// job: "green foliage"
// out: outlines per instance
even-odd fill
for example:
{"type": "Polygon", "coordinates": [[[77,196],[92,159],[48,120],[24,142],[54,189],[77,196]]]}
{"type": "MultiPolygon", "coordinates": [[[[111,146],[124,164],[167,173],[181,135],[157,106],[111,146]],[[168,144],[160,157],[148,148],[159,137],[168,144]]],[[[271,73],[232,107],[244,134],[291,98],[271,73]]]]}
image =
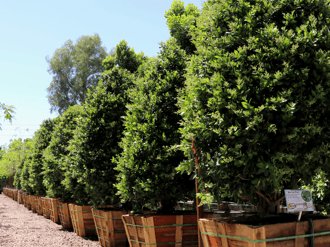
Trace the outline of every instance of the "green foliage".
{"type": "Polygon", "coordinates": [[[32,161],[32,156],[30,153],[23,158],[21,168],[22,169],[20,173],[19,174],[20,176],[15,177],[15,183],[16,179],[19,179],[20,181],[20,185],[21,189],[27,192],[32,193],[33,190],[32,189],[30,182],[30,177],[29,166],[32,161]]]}
{"type": "Polygon", "coordinates": [[[43,173],[44,160],[43,153],[50,143],[53,130],[59,119],[59,117],[56,118],[44,120],[40,126],[40,129],[36,131],[35,135],[33,138],[33,145],[31,155],[25,162],[30,162],[26,164],[28,167],[28,179],[27,183],[32,190],[31,193],[38,195],[45,195],[46,190],[43,181],[43,173]]]}
{"type": "Polygon", "coordinates": [[[138,54],[134,52],[134,48],[129,47],[126,41],[122,40],[116,47],[114,52],[111,55],[104,59],[102,63],[106,70],[108,71],[112,69],[116,66],[120,68],[125,69],[131,73],[135,73],[140,65],[149,57],[145,56],[143,52],[139,53],[138,54]]]}
{"type": "Polygon", "coordinates": [[[269,1],[271,0],[235,1],[208,0],[204,5],[201,16],[197,19],[197,27],[192,34],[198,55],[194,56],[187,71],[186,91],[181,97],[180,106],[183,119],[181,132],[184,137],[182,147],[188,159],[180,165],[179,171],[194,171],[195,164],[191,149],[191,138],[194,138],[201,170],[198,176],[200,182],[210,184],[209,191],[217,200],[229,196],[237,200],[242,196],[249,196],[255,199],[255,190],[268,196],[274,192],[283,193],[283,188],[292,188],[293,184],[301,178],[308,184],[311,180],[311,176],[317,167],[321,167],[325,172],[329,171],[329,127],[330,84],[329,19],[330,9],[327,2],[322,0],[309,1],[291,0],[269,1]]]}
{"type": "Polygon", "coordinates": [[[316,174],[317,175],[313,176],[311,182],[307,184],[303,182],[301,189],[304,189],[311,190],[312,194],[313,200],[314,205],[326,205],[330,204],[330,196],[329,181],[327,178],[328,173],[326,173],[321,169],[317,169],[316,174]]]}
{"type": "Polygon", "coordinates": [[[9,144],[8,148],[3,148],[2,153],[2,157],[0,160],[0,177],[10,177],[14,175],[17,169],[24,157],[30,153],[32,148],[32,141],[29,137],[23,141],[20,137],[19,139],[10,140],[10,144],[9,144]]]}
{"type": "Polygon", "coordinates": [[[193,4],[189,4],[185,7],[183,2],[180,0],[174,0],[169,10],[165,12],[165,17],[167,20],[167,25],[170,31],[171,36],[175,38],[182,49],[184,49],[188,55],[192,54],[196,51],[196,47],[192,40],[191,31],[196,28],[196,19],[200,16],[200,12],[197,7],[193,4]]]}
{"type": "Polygon", "coordinates": [[[125,118],[125,133],[122,142],[123,151],[117,161],[119,166],[115,168],[119,173],[118,183],[116,186],[123,202],[128,201],[134,201],[133,208],[135,212],[141,211],[143,206],[156,210],[158,205],[161,204],[161,213],[170,213],[178,200],[183,200],[194,189],[194,181],[190,181],[187,175],[177,175],[174,168],[184,159],[183,152],[179,151],[171,150],[171,147],[180,143],[180,135],[178,130],[181,117],[177,112],[177,94],[184,84],[184,70],[186,66],[186,54],[180,48],[172,37],[167,43],[161,43],[161,49],[159,57],[150,59],[139,67],[139,78],[135,82],[135,86],[130,92],[130,99],[132,103],[128,105],[127,115],[125,118]]]}
{"type": "Polygon", "coordinates": [[[125,117],[126,105],[129,101],[128,94],[128,90],[133,86],[134,74],[130,73],[136,71],[139,65],[144,58],[143,54],[135,54],[133,49],[127,46],[127,42],[123,41],[116,46],[114,57],[108,57],[104,63],[107,70],[102,75],[102,79],[95,91],[90,91],[84,105],[84,109],[86,113],[86,117],[80,122],[68,149],[70,153],[67,158],[66,162],[70,168],[66,173],[66,177],[64,182],[67,189],[72,191],[74,197],[77,203],[82,204],[91,204],[95,207],[102,205],[117,204],[120,198],[116,195],[117,191],[115,187],[117,171],[113,170],[116,165],[112,159],[123,151],[118,144],[123,136],[123,115],[125,117]]]}
{"type": "MultiPolygon", "coordinates": [[[[14,106],[10,106],[3,104],[5,103],[0,103],[0,108],[4,113],[4,119],[9,121],[11,122],[13,118],[13,114],[15,113],[15,108],[14,106]]],[[[0,125],[0,131],[1,129],[1,123],[0,125]]]]}
{"type": "Polygon", "coordinates": [[[48,93],[48,100],[51,106],[51,112],[58,111],[61,115],[70,106],[81,104],[85,101],[87,90],[97,85],[98,81],[100,77],[100,73],[104,71],[102,64],[103,59],[107,56],[106,48],[102,46],[101,40],[98,34],[91,36],[81,36],[74,45],[71,40],[66,41],[62,47],[56,50],[52,58],[48,58],[46,59],[49,65],[48,73],[54,74],[53,79],[50,85],[47,89],[48,93]]]}
{"type": "Polygon", "coordinates": [[[74,130],[76,129],[78,124],[85,115],[82,106],[76,105],[70,107],[58,118],[51,135],[51,140],[48,146],[43,153],[43,167],[44,171],[42,172],[43,178],[43,184],[45,187],[47,196],[53,198],[60,198],[64,202],[68,202],[71,200],[72,192],[65,189],[64,185],[62,183],[65,177],[65,173],[67,169],[65,159],[69,152],[67,149],[69,142],[73,137],[74,130]]]}

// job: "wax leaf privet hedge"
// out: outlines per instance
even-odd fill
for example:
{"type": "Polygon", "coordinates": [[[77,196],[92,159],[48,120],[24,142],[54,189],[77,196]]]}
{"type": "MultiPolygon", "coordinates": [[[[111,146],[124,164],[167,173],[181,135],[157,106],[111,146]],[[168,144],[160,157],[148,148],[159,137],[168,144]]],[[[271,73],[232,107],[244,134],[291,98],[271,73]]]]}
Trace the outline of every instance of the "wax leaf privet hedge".
{"type": "Polygon", "coordinates": [[[180,101],[180,111],[183,117],[181,132],[183,136],[182,147],[188,159],[181,163],[179,170],[190,172],[194,170],[195,162],[191,149],[191,139],[194,139],[200,170],[198,180],[207,185],[209,193],[219,200],[223,197],[231,197],[237,200],[244,198],[255,199],[257,194],[267,203],[260,203],[266,211],[274,212],[283,198],[283,188],[291,189],[300,178],[308,183],[317,167],[321,167],[324,171],[329,172],[330,74],[330,47],[329,18],[330,10],[328,1],[318,0],[313,1],[291,0],[272,1],[268,0],[236,1],[209,0],[204,5],[201,15],[197,20],[197,26],[191,34],[197,49],[197,55],[192,58],[187,72],[186,91],[180,101]]]}
{"type": "Polygon", "coordinates": [[[117,187],[123,202],[132,200],[133,212],[143,212],[143,206],[155,211],[160,206],[159,213],[172,213],[178,200],[184,200],[194,189],[194,180],[189,180],[189,176],[185,174],[181,175],[176,173],[175,168],[184,158],[183,152],[179,150],[174,150],[170,148],[180,143],[179,122],[182,118],[177,112],[177,98],[178,90],[182,89],[185,80],[184,76],[186,64],[186,52],[181,49],[174,38],[170,38],[167,42],[160,44],[161,48],[159,56],[148,60],[139,67],[139,78],[135,80],[135,87],[129,92],[131,103],[127,105],[128,110],[125,119],[125,132],[122,141],[123,151],[117,160],[118,164],[116,168],[119,172],[117,187]]]}
{"type": "Polygon", "coordinates": [[[67,156],[69,152],[67,148],[69,144],[69,142],[73,137],[74,130],[77,128],[78,123],[84,116],[84,111],[82,106],[77,105],[71,106],[60,116],[58,118],[56,125],[53,130],[51,136],[51,140],[48,146],[45,150],[43,154],[43,184],[45,187],[47,197],[56,198],[60,198],[63,202],[67,202],[72,201],[72,192],[65,189],[65,187],[62,183],[65,177],[65,173],[68,168],[65,161],[67,156]]]}
{"type": "Polygon", "coordinates": [[[103,63],[107,70],[102,75],[102,79],[99,83],[94,92],[89,92],[85,104],[83,105],[86,116],[79,124],[68,149],[70,152],[68,159],[69,165],[72,169],[66,173],[66,177],[65,182],[68,189],[72,191],[77,203],[84,204],[90,204],[96,207],[119,203],[120,201],[117,191],[113,184],[116,182],[117,171],[113,170],[116,165],[112,159],[117,155],[121,153],[122,149],[119,145],[124,132],[123,118],[127,109],[125,105],[129,102],[128,91],[133,85],[134,74],[137,70],[139,65],[147,58],[142,54],[136,54],[133,48],[130,48],[125,41],[121,41],[116,47],[115,53],[115,57],[108,57],[103,63]],[[77,179],[77,183],[72,183],[72,179],[77,179]],[[81,194],[86,194],[85,198],[81,194]]]}

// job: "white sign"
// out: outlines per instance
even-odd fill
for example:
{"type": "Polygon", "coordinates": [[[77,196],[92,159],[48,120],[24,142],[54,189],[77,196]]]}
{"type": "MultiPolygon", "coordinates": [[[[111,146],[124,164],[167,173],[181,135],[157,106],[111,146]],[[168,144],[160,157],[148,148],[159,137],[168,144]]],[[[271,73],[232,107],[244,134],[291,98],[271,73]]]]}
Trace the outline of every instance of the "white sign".
{"type": "Polygon", "coordinates": [[[291,212],[308,211],[314,211],[314,208],[312,198],[312,194],[310,190],[285,190],[284,189],[285,193],[287,208],[287,212],[291,212]]]}

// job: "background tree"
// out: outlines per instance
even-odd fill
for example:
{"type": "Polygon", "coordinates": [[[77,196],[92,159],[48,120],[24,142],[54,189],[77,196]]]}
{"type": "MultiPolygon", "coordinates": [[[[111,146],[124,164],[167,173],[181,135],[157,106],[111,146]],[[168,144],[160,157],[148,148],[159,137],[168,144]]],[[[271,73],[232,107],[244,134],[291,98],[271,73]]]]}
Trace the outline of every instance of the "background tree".
{"type": "Polygon", "coordinates": [[[161,48],[160,55],[147,61],[139,67],[139,78],[135,80],[135,85],[130,92],[130,99],[132,103],[127,106],[128,110],[125,119],[125,132],[122,141],[122,147],[123,151],[118,158],[118,167],[115,169],[119,171],[117,187],[118,193],[121,197],[123,201],[130,201],[134,200],[133,206],[134,212],[141,212],[144,205],[154,211],[161,204],[160,213],[166,214],[174,212],[174,207],[178,200],[185,200],[187,195],[194,190],[194,181],[189,180],[189,176],[176,174],[175,168],[184,158],[183,152],[179,150],[171,150],[171,146],[176,145],[180,143],[180,135],[178,130],[181,117],[177,112],[177,93],[184,85],[184,77],[186,62],[186,55],[184,50],[180,49],[175,39],[171,38],[166,42],[161,44],[161,48]]]}
{"type": "Polygon", "coordinates": [[[290,0],[272,1],[268,0],[240,1],[232,0],[228,1],[210,0],[204,4],[201,16],[197,19],[197,28],[192,34],[198,55],[192,58],[188,69],[185,95],[180,99],[181,112],[184,118],[181,132],[185,140],[181,143],[189,160],[181,164],[180,170],[193,171],[195,166],[194,157],[191,153],[191,138],[194,138],[201,171],[198,176],[199,181],[209,185],[208,191],[219,200],[223,197],[229,196],[238,201],[242,196],[254,199],[259,196],[261,205],[265,210],[273,213],[277,211],[279,203],[283,198],[283,188],[292,189],[300,178],[308,184],[319,166],[328,174],[330,165],[329,161],[330,147],[329,141],[330,131],[329,127],[330,83],[329,19],[330,9],[326,1],[321,0],[311,1],[298,1],[290,0]]]}
{"type": "Polygon", "coordinates": [[[24,141],[23,142],[21,138],[18,139],[10,140],[10,144],[9,144],[8,148],[4,148],[2,151],[2,157],[0,160],[0,177],[13,177],[17,168],[21,163],[24,157],[30,153],[32,149],[32,139],[28,138],[27,137],[24,141]]]}
{"type": "Polygon", "coordinates": [[[100,73],[104,71],[102,64],[103,59],[107,56],[106,48],[102,46],[101,40],[98,34],[91,36],[81,36],[74,45],[71,40],[66,41],[62,47],[56,50],[52,58],[45,58],[49,65],[48,72],[54,75],[52,81],[47,89],[48,93],[48,100],[51,106],[50,110],[51,112],[58,111],[61,115],[70,106],[83,103],[86,97],[87,89],[96,86],[100,77],[100,73]]]}
{"type": "Polygon", "coordinates": [[[80,121],[68,149],[70,153],[67,157],[67,161],[69,169],[66,173],[65,183],[68,190],[72,191],[76,202],[80,204],[91,204],[95,207],[102,205],[114,204],[119,202],[119,198],[116,194],[117,191],[113,184],[116,182],[116,172],[114,168],[117,164],[112,160],[116,155],[120,154],[122,150],[119,144],[123,135],[123,118],[127,109],[125,105],[129,102],[128,93],[129,89],[133,86],[134,74],[142,62],[147,59],[142,53],[136,54],[132,47],[131,49],[124,40],[117,45],[113,55],[106,58],[103,63],[106,69],[102,75],[102,79],[94,91],[89,91],[85,104],[83,105],[86,117],[80,121]]]}

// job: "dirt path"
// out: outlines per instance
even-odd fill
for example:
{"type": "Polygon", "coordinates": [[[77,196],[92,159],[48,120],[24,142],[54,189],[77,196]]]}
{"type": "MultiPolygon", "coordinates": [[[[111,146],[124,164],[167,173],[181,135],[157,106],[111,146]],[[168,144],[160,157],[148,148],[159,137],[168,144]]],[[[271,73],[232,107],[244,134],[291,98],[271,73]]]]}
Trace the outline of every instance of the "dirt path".
{"type": "Polygon", "coordinates": [[[61,230],[62,226],[53,222],[52,221],[34,213],[26,208],[21,204],[19,204],[3,194],[0,194],[0,247],[35,247],[40,246],[55,247],[66,247],[70,246],[79,247],[101,247],[95,237],[95,241],[85,239],[79,236],[75,233],[61,230]]]}

